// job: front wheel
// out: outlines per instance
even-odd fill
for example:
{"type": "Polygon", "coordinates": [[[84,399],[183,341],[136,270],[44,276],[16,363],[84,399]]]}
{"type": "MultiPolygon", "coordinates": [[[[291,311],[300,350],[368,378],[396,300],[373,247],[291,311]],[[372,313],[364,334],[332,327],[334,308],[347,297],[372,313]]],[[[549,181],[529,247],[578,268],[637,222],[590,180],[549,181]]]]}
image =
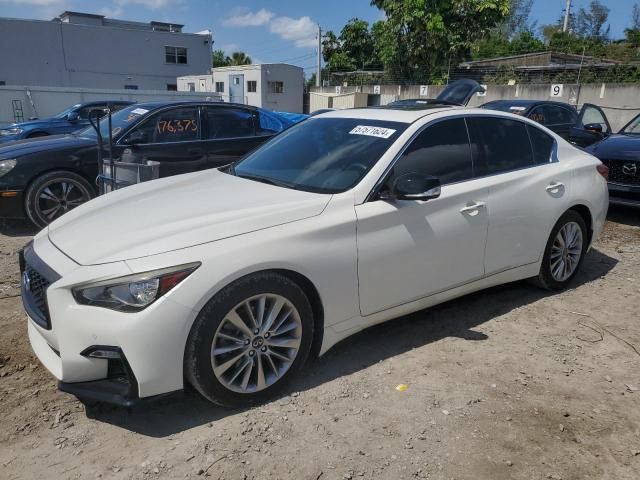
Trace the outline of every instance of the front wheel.
{"type": "Polygon", "coordinates": [[[570,210],[559,219],[552,231],[545,250],[539,275],[535,279],[539,286],[549,290],[561,290],[567,287],[576,275],[583,261],[588,245],[587,228],[583,217],[575,211],[570,210]]]}
{"type": "Polygon", "coordinates": [[[81,176],[72,172],[64,171],[53,171],[36,178],[27,189],[25,197],[25,209],[28,217],[37,227],[42,228],[68,211],[91,199],[94,195],[91,185],[81,176]]]}
{"type": "Polygon", "coordinates": [[[313,337],[313,313],[308,299],[301,288],[286,277],[277,273],[265,272],[244,277],[225,288],[210,300],[201,311],[193,325],[187,342],[185,356],[185,377],[205,397],[216,404],[233,407],[242,407],[262,402],[281,392],[294,374],[304,363],[310,351],[313,337]]]}

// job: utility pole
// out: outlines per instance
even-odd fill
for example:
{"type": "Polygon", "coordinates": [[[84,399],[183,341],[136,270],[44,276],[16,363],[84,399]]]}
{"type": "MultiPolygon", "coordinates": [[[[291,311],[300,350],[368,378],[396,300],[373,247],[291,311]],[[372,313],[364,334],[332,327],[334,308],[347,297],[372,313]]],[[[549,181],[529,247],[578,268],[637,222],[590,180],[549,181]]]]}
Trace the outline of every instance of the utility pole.
{"type": "Polygon", "coordinates": [[[322,29],[318,23],[317,30],[317,38],[318,42],[317,47],[317,57],[316,78],[316,87],[321,87],[321,66],[322,44],[322,29]]]}
{"type": "Polygon", "coordinates": [[[571,1],[573,0],[566,0],[565,16],[564,21],[563,28],[563,32],[565,32],[568,30],[570,14],[571,6],[571,1]]]}

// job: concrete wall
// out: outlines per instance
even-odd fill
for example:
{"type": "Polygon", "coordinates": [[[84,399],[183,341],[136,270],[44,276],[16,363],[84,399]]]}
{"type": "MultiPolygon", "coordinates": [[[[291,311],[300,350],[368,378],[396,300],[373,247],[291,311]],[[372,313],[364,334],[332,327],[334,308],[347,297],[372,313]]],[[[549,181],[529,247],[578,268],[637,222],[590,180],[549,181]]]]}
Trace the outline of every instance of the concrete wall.
{"type": "Polygon", "coordinates": [[[231,101],[229,89],[231,75],[244,75],[244,99],[243,103],[272,110],[302,113],[303,109],[304,79],[301,67],[285,64],[251,64],[253,65],[222,67],[214,68],[210,74],[182,76],[177,79],[178,91],[188,91],[192,83],[196,91],[202,91],[215,92],[215,86],[218,81],[224,83],[224,90],[221,94],[225,102],[231,101]],[[268,82],[282,81],[284,85],[284,93],[271,93],[268,88],[268,82]],[[248,92],[247,81],[257,81],[256,92],[248,92]]]}
{"type": "Polygon", "coordinates": [[[82,25],[51,21],[24,20],[0,18],[0,45],[4,46],[0,66],[0,81],[8,85],[41,85],[67,87],[108,88],[122,88],[126,85],[137,85],[140,90],[167,90],[167,85],[176,83],[176,77],[209,70],[211,63],[211,36],[207,35],[140,30],[105,26],[82,25]],[[187,47],[187,65],[180,65],[165,63],[165,46],[187,47]]]}
{"type": "Polygon", "coordinates": [[[190,92],[176,92],[145,90],[127,90],[91,89],[51,87],[0,86],[0,127],[14,122],[12,100],[20,100],[25,120],[31,117],[46,118],[52,116],[70,106],[82,102],[98,100],[127,100],[139,102],[159,100],[201,100],[221,101],[220,97],[212,93],[190,92]]]}
{"type": "MultiPolygon", "coordinates": [[[[561,97],[551,97],[551,85],[545,84],[527,84],[525,85],[488,85],[485,96],[474,96],[468,106],[477,106],[493,100],[506,99],[521,99],[554,100],[569,103],[579,107],[585,103],[593,103],[603,108],[615,132],[632,118],[640,112],[640,84],[586,84],[582,85],[564,84],[561,97]]],[[[421,85],[380,85],[380,94],[374,94],[374,85],[341,87],[341,93],[359,92],[368,93],[370,97],[370,104],[378,104],[383,105],[398,99],[420,98],[421,85]]],[[[424,98],[436,98],[445,86],[429,85],[427,94],[424,98]]],[[[335,93],[335,86],[311,89],[316,92],[335,93]]]]}

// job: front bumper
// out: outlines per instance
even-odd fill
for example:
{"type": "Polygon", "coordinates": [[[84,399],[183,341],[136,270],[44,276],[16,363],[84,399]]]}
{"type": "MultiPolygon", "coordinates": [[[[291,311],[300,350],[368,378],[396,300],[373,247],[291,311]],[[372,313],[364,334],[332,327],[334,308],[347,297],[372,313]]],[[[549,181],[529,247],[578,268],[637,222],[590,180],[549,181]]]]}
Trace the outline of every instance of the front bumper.
{"type": "Polygon", "coordinates": [[[196,315],[194,311],[170,299],[170,294],[160,299],[141,312],[133,313],[122,313],[103,308],[80,305],[74,301],[71,291],[72,286],[98,279],[115,278],[133,273],[124,262],[90,266],[79,265],[62,253],[49,241],[45,231],[35,238],[25,259],[44,265],[59,276],[46,288],[46,304],[48,311],[48,325],[28,316],[28,333],[33,350],[41,362],[58,380],[60,390],[76,395],[80,398],[130,406],[139,400],[183,389],[183,364],[184,348],[191,323],[196,315]],[[95,358],[90,356],[91,350],[98,347],[119,351],[119,359],[95,358]]]}
{"type": "Polygon", "coordinates": [[[610,199],[610,203],[616,205],[621,205],[635,207],[640,207],[640,186],[628,185],[610,182],[608,184],[610,199]]]}

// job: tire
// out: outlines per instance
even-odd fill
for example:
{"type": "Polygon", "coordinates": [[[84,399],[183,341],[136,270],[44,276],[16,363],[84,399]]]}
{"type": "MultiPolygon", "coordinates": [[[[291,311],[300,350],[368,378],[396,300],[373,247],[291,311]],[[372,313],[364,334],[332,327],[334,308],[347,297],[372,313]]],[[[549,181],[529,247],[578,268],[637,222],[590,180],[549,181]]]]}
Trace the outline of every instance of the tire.
{"type": "Polygon", "coordinates": [[[87,180],[75,173],[66,171],[53,171],[36,178],[27,189],[25,197],[25,208],[27,215],[33,224],[40,228],[43,228],[61,215],[87,201],[95,196],[95,192],[87,180]]]}
{"type": "Polygon", "coordinates": [[[314,333],[313,312],[308,298],[300,287],[285,276],[272,272],[263,272],[244,277],[226,287],[213,297],[201,310],[192,327],[186,344],[184,365],[185,377],[196,390],[211,402],[228,407],[245,407],[264,402],[281,392],[304,364],[310,352],[314,333]],[[282,304],[279,313],[272,317],[270,313],[273,306],[282,304]],[[247,328],[239,327],[238,320],[247,328]]]}
{"type": "MultiPolygon", "coordinates": [[[[568,210],[557,222],[552,230],[546,246],[539,275],[533,279],[536,284],[544,289],[557,291],[567,288],[578,272],[584,259],[588,245],[587,226],[582,216],[574,210],[568,210]],[[568,252],[558,253],[563,248],[557,239],[566,237],[558,237],[561,231],[574,233],[579,236],[579,245],[574,243],[573,252],[580,257],[576,257],[568,252]],[[566,269],[561,267],[567,265],[566,269]]],[[[569,247],[573,238],[569,234],[569,247]]]]}
{"type": "Polygon", "coordinates": [[[30,134],[25,138],[30,139],[42,137],[49,136],[49,134],[45,132],[35,132],[30,134]]]}

